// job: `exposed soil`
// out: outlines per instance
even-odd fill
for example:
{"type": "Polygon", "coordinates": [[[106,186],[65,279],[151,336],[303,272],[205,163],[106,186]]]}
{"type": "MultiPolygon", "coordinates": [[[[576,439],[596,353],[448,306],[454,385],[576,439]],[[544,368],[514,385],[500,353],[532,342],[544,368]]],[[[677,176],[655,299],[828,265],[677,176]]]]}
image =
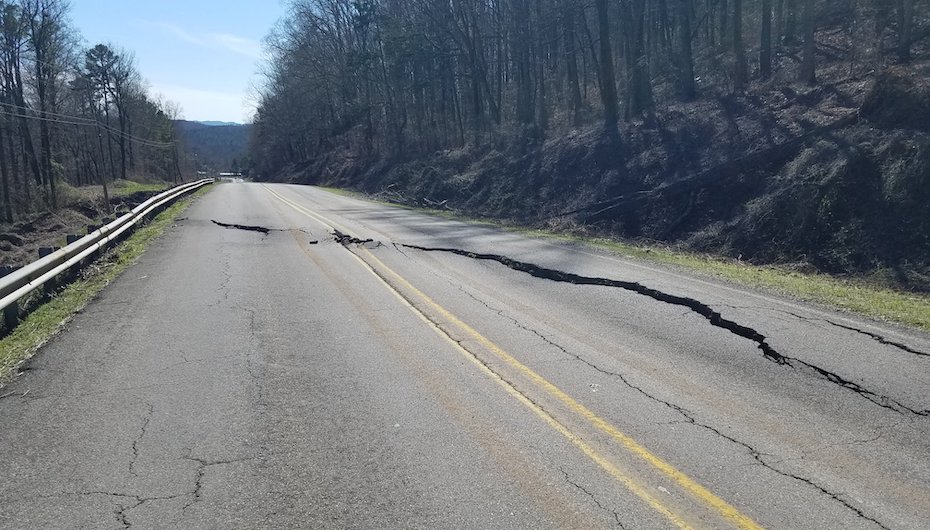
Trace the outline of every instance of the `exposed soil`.
{"type": "Polygon", "coordinates": [[[59,248],[65,245],[68,234],[86,235],[88,226],[103,224],[105,219],[113,219],[124,214],[158,192],[140,192],[131,195],[111,198],[113,213],[107,213],[102,200],[80,199],[54,212],[48,211],[35,214],[12,224],[0,222],[0,266],[19,267],[27,264],[39,258],[38,250],[43,247],[59,248]]]}

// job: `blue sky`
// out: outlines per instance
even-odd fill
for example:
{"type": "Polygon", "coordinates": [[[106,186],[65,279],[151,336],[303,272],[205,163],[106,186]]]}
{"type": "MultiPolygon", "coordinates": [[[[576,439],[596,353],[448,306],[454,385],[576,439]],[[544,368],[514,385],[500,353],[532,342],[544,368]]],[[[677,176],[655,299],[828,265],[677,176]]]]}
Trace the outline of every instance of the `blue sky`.
{"type": "Polygon", "coordinates": [[[159,94],[180,105],[184,119],[245,122],[254,110],[253,86],[260,80],[257,74],[262,54],[262,40],[286,11],[282,0],[225,1],[221,0],[71,0],[71,19],[87,44],[112,43],[134,52],[138,69],[149,83],[150,93],[159,94]]]}

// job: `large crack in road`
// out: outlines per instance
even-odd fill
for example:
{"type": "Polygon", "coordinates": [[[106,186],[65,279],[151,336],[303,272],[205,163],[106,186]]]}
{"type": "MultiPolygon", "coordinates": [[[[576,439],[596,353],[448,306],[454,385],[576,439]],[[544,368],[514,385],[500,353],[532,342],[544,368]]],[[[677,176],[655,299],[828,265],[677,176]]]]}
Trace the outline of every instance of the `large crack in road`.
{"type": "MultiPolygon", "coordinates": [[[[430,252],[446,252],[474,259],[495,261],[515,270],[543,279],[581,285],[593,285],[623,288],[669,304],[686,307],[707,319],[711,324],[756,342],[766,358],[781,365],[791,366],[797,369],[796,363],[809,368],[834,383],[845,380],[809,363],[779,353],[766,342],[766,337],[754,329],[723,318],[719,313],[700,301],[666,293],[631,282],[601,278],[593,278],[546,268],[499,255],[475,253],[458,249],[425,247],[394,242],[394,248],[403,253],[401,248],[430,252]]],[[[779,469],[765,460],[763,453],[752,446],[725,433],[713,426],[700,421],[687,409],[651,394],[644,389],[632,383],[625,375],[605,369],[558,344],[539,332],[524,325],[512,317],[506,316],[518,326],[535,334],[546,342],[603,374],[616,377],[627,386],[649,398],[666,406],[680,414],[686,422],[709,431],[724,439],[745,449],[756,463],[781,476],[801,482],[833,500],[854,513],[859,518],[885,530],[890,528],[856,506],[842,496],[809,478],[779,469]]],[[[901,413],[903,409],[919,415],[926,415],[927,411],[918,412],[889,399],[857,386],[861,390],[860,394],[881,406],[901,413]],[[894,404],[875,401],[876,399],[887,400],[894,404]]],[[[351,252],[350,246],[366,246],[376,242],[370,239],[362,239],[335,231],[333,239],[351,252]]],[[[468,292],[462,291],[501,316],[505,316],[502,310],[497,310],[468,292]]],[[[533,402],[530,397],[507,381],[508,385],[525,398],[533,402]]],[[[569,482],[591,496],[588,492],[573,482],[569,482]]],[[[477,358],[478,362],[490,368],[485,361],[477,358]]],[[[461,340],[449,337],[461,346],[461,340]]],[[[622,522],[617,518],[618,523],[622,528],[622,522]]],[[[605,508],[595,499],[599,507],[605,508]]]]}
{"type": "MultiPolygon", "coordinates": [[[[257,225],[249,225],[233,223],[226,223],[211,219],[212,223],[223,228],[261,233],[266,236],[272,232],[281,232],[298,231],[313,236],[310,232],[302,228],[273,228],[257,225]]],[[[319,241],[310,241],[310,244],[317,244],[319,241]]]]}
{"type": "Polygon", "coordinates": [[[211,222],[223,228],[257,232],[267,235],[272,231],[284,231],[280,229],[273,229],[262,226],[227,223],[220,222],[212,219],[211,222]]]}
{"type": "MultiPolygon", "coordinates": [[[[698,420],[695,414],[683,407],[653,394],[636,384],[625,374],[603,368],[594,362],[572,351],[535,329],[506,314],[504,310],[493,307],[487,302],[467,290],[460,285],[456,285],[459,290],[494,313],[513,322],[515,326],[536,336],[544,342],[599,373],[615,378],[625,386],[651,400],[667,407],[683,417],[686,423],[705,430],[744,449],[754,461],[763,467],[781,476],[798,481],[818,491],[855,513],[857,517],[871,522],[881,528],[888,530],[888,527],[847,500],[840,494],[833,491],[809,478],[785,471],[766,461],[765,456],[770,456],[757,449],[750,444],[725,433],[716,427],[698,420]]],[[[444,278],[454,285],[452,279],[444,278]]]]}
{"type": "Polygon", "coordinates": [[[868,337],[883,345],[911,354],[922,357],[930,357],[930,352],[917,349],[901,342],[895,341],[883,335],[860,328],[840,323],[830,319],[802,315],[793,311],[777,308],[773,308],[750,306],[719,305],[718,307],[728,307],[732,309],[756,309],[772,311],[785,314],[793,317],[805,322],[812,323],[820,322],[855,333],[863,335],[868,337]]]}
{"type": "Polygon", "coordinates": [[[787,366],[797,370],[808,370],[823,379],[854,392],[878,406],[903,414],[911,414],[925,417],[930,416],[930,410],[919,410],[906,405],[895,399],[875,392],[813,363],[783,354],[770,345],[766,336],[754,329],[724,317],[707,304],[692,298],[672,294],[648,287],[636,282],[586,276],[544,267],[531,263],[520,261],[498,254],[480,253],[454,248],[400,244],[405,248],[426,252],[436,252],[449,253],[477,260],[494,261],[516,271],[525,273],[537,278],[564,283],[618,288],[644,296],[663,303],[686,308],[707,320],[711,325],[725,330],[737,336],[754,342],[762,353],[764,358],[780,365],[787,366]]]}
{"type": "MultiPolygon", "coordinates": [[[[479,253],[450,247],[429,247],[394,242],[394,247],[398,249],[405,248],[426,252],[438,252],[449,253],[477,260],[495,261],[513,270],[525,273],[537,278],[563,283],[620,288],[671,305],[683,307],[707,320],[711,325],[725,330],[737,336],[754,342],[764,358],[780,365],[788,366],[796,370],[808,370],[825,380],[854,392],[878,406],[900,413],[926,417],[930,416],[930,409],[919,410],[904,404],[897,400],[873,391],[836,373],[804,360],[782,354],[770,345],[766,336],[753,328],[725,318],[709,305],[693,298],[676,295],[648,287],[636,282],[586,276],[544,267],[532,263],[516,260],[500,254],[479,253]]],[[[332,233],[333,241],[347,248],[351,245],[360,245],[373,248],[382,246],[381,242],[370,238],[364,239],[333,229],[332,233]]],[[[272,231],[286,231],[260,226],[222,223],[212,219],[213,224],[226,228],[259,232],[266,235],[272,231]]],[[[900,343],[894,343],[872,334],[865,333],[874,339],[886,344],[901,347],[900,343]]],[[[908,348],[911,353],[925,354],[908,348]]]]}
{"type": "MultiPolygon", "coordinates": [[[[564,283],[619,288],[671,305],[683,307],[707,320],[711,325],[725,330],[737,336],[754,342],[767,360],[796,369],[807,369],[828,381],[853,391],[879,406],[901,413],[910,413],[921,416],[930,416],[930,410],[918,411],[886,396],[880,395],[825,369],[810,363],[781,353],[770,345],[766,336],[753,328],[725,318],[708,305],[698,300],[665,292],[634,282],[587,276],[548,268],[496,254],[479,253],[456,248],[430,247],[392,242],[395,249],[409,258],[403,248],[425,252],[443,252],[478,260],[493,261],[519,272],[525,273],[537,278],[564,283]]],[[[680,406],[653,395],[631,382],[622,374],[605,369],[573,353],[536,331],[521,324],[515,319],[508,317],[525,330],[531,331],[550,344],[605,375],[617,377],[627,386],[679,413],[686,422],[709,431],[745,449],[758,464],[780,475],[806,484],[852,511],[860,518],[885,529],[889,528],[839,495],[810,479],[777,468],[763,459],[764,454],[747,443],[729,436],[713,426],[699,421],[691,412],[680,406]]],[[[350,251],[352,246],[377,248],[384,245],[370,238],[361,238],[333,229],[332,240],[350,251]]],[[[198,501],[204,470],[209,465],[224,464],[229,462],[201,462],[192,500],[185,509],[198,501]]],[[[260,232],[266,234],[277,229],[213,222],[218,225],[229,228],[260,232]]],[[[570,480],[566,480],[590,496],[588,492],[570,480]]],[[[622,527],[622,523],[617,516],[617,524],[622,527]]],[[[502,316],[503,311],[496,311],[502,316]]]]}

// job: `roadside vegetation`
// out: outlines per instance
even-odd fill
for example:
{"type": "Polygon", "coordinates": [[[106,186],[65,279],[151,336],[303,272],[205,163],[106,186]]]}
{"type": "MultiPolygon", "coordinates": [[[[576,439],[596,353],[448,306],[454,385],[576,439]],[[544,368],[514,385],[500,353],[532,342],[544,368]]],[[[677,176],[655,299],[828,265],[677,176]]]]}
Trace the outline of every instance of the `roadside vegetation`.
{"type": "Polygon", "coordinates": [[[49,300],[35,308],[12,332],[0,341],[0,385],[7,381],[22,362],[30,357],[44,344],[57,333],[106,286],[118,277],[130,266],[135,263],[153,241],[165,232],[191,203],[210,190],[213,186],[207,186],[193,194],[178,201],[136,231],[123,242],[107,251],[97,260],[81,272],[79,278],[51,296],[49,300]]]}
{"type": "Polygon", "coordinates": [[[688,273],[708,276],[762,292],[822,306],[826,308],[853,313],[872,319],[930,331],[930,296],[923,293],[909,292],[894,288],[897,282],[878,271],[872,276],[851,276],[846,278],[800,270],[783,265],[758,265],[708,254],[696,253],[662,244],[625,241],[585,234],[581,231],[564,230],[556,231],[529,227],[488,218],[478,218],[450,210],[411,206],[392,202],[349,190],[325,187],[328,191],[346,196],[363,198],[447,219],[492,226],[534,237],[601,250],[618,256],[676,268],[688,273]]]}
{"type": "MultiPolygon", "coordinates": [[[[269,39],[270,60],[250,146],[254,178],[328,185],[361,191],[399,204],[442,209],[555,232],[579,229],[588,236],[644,242],[732,262],[797,271],[858,285],[859,279],[919,297],[930,292],[930,0],[796,0],[566,1],[298,0],[269,39]]],[[[897,311],[889,301],[873,311],[865,301],[856,305],[883,318],[897,311]]],[[[842,300],[834,289],[810,289],[842,300]]]]}
{"type": "Polygon", "coordinates": [[[906,325],[930,332],[930,295],[896,290],[887,286],[889,282],[879,277],[858,277],[843,278],[817,273],[807,273],[777,265],[758,266],[743,262],[659,246],[637,245],[607,239],[555,234],[549,232],[531,231],[532,234],[588,244],[623,256],[680,267],[685,270],[701,273],[762,291],[861,315],[877,320],[906,325]]]}
{"type": "Polygon", "coordinates": [[[128,185],[130,181],[159,182],[177,182],[181,177],[183,147],[179,141],[174,122],[180,112],[177,106],[152,94],[136,64],[133,53],[114,43],[86,43],[69,19],[70,4],[64,0],[0,0],[0,222],[10,224],[27,220],[37,214],[66,207],[75,190],[93,186],[101,191],[104,206],[114,197],[131,195],[152,187],[128,185]]]}
{"type": "Polygon", "coordinates": [[[118,180],[110,184],[109,203],[105,201],[101,186],[89,186],[73,187],[64,183],[59,187],[58,208],[45,210],[22,216],[14,223],[0,222],[0,266],[14,267],[23,266],[38,258],[38,250],[44,247],[59,248],[65,245],[68,234],[83,235],[89,226],[102,224],[105,219],[111,219],[124,214],[150,197],[174,185],[164,182],[141,182],[118,180]]]}

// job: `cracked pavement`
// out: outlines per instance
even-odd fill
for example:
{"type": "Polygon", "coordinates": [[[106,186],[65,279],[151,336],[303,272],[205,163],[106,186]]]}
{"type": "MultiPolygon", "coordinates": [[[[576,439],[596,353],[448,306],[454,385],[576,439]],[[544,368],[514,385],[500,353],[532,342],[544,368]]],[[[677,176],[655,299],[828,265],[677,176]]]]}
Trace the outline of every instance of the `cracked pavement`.
{"type": "Polygon", "coordinates": [[[756,293],[638,261],[480,226],[439,219],[306,187],[223,184],[193,206],[182,221],[36,355],[12,383],[0,390],[0,474],[0,528],[437,528],[667,528],[675,525],[505,391],[506,385],[695,527],[727,527],[711,509],[598,430],[427,305],[415,312],[366,267],[388,268],[551,384],[766,528],[921,528],[930,517],[930,341],[927,336],[756,293]],[[322,216],[308,218],[273,194],[322,216]]]}

